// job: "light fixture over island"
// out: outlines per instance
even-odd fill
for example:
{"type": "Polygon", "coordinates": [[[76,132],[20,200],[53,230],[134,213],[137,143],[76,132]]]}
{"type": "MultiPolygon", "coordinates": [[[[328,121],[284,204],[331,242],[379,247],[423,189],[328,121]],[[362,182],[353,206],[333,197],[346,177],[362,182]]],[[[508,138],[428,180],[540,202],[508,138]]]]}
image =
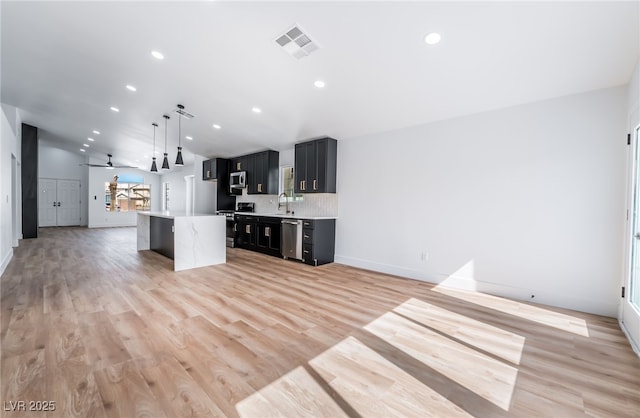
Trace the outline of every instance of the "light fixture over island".
{"type": "Polygon", "coordinates": [[[137,227],[137,250],[153,250],[174,260],[174,271],[179,271],[194,268],[226,263],[226,220],[224,216],[208,214],[190,214],[183,212],[163,211],[159,212],[138,212],[137,227]]]}

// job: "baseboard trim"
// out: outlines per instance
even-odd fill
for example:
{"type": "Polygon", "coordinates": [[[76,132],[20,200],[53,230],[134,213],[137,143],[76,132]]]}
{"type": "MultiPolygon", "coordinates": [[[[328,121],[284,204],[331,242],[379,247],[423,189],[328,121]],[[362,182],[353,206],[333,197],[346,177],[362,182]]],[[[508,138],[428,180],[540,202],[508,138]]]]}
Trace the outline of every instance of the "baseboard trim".
{"type": "Polygon", "coordinates": [[[629,342],[632,348],[632,349],[639,358],[640,356],[640,348],[633,339],[627,329],[625,324],[619,319],[618,321],[621,329],[625,335],[629,342]]]}
{"type": "Polygon", "coordinates": [[[468,277],[465,273],[448,275],[444,274],[428,274],[424,272],[395,265],[391,265],[348,256],[336,255],[334,262],[350,266],[387,274],[418,280],[445,287],[459,290],[474,291],[506,298],[567,309],[615,318],[618,308],[618,304],[604,304],[595,300],[581,299],[564,295],[560,296],[547,292],[542,289],[533,289],[509,286],[505,284],[478,280],[468,277]]]}
{"type": "Polygon", "coordinates": [[[0,275],[2,275],[6,269],[13,256],[13,248],[10,248],[5,256],[2,261],[2,263],[0,266],[0,275]]]}

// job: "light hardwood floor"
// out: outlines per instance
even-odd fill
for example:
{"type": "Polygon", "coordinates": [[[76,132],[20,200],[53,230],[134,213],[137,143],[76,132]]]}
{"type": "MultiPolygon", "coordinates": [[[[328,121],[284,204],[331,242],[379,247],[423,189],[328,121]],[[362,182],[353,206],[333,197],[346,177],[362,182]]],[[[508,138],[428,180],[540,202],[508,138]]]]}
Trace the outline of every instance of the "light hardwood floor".
{"type": "Polygon", "coordinates": [[[40,230],[40,239],[22,240],[1,280],[1,402],[3,416],[71,417],[78,416],[118,417],[265,416],[377,416],[573,417],[578,416],[640,417],[640,364],[614,319],[524,303],[486,295],[453,291],[424,283],[333,264],[315,268],[238,249],[228,249],[228,264],[173,273],[171,261],[153,252],[136,252],[134,228],[95,229],[56,228],[40,230]],[[18,401],[54,401],[55,412],[11,411],[18,401]]]}

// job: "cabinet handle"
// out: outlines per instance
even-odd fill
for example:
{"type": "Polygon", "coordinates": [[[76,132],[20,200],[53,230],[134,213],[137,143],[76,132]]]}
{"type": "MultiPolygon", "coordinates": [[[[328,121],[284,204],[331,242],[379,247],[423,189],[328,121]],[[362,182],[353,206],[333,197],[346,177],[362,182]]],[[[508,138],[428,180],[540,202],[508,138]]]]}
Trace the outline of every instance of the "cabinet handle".
{"type": "Polygon", "coordinates": [[[241,170],[241,163],[237,162],[239,163],[236,163],[236,170],[239,171],[241,170]]]}
{"type": "Polygon", "coordinates": [[[237,232],[237,224],[234,224],[233,229],[234,232],[237,232]]]}
{"type": "Polygon", "coordinates": [[[301,190],[303,190],[303,182],[302,180],[298,183],[300,183],[299,188],[301,190]]]}
{"type": "Polygon", "coordinates": [[[317,179],[314,179],[313,182],[313,190],[317,190],[317,179]]]}
{"type": "Polygon", "coordinates": [[[251,225],[246,225],[245,229],[245,233],[246,233],[250,234],[251,232],[251,225]]]}
{"type": "Polygon", "coordinates": [[[306,190],[306,180],[303,180],[303,185],[302,190],[306,190]]]}
{"type": "Polygon", "coordinates": [[[207,170],[207,176],[206,174],[207,178],[210,178],[210,170],[207,170]]]}
{"type": "Polygon", "coordinates": [[[265,237],[270,237],[270,227],[265,227],[265,237]]]}
{"type": "Polygon", "coordinates": [[[304,233],[304,238],[308,238],[306,239],[310,238],[310,236],[305,234],[304,233]]]}
{"type": "Polygon", "coordinates": [[[308,250],[304,250],[303,253],[308,254],[309,254],[309,251],[308,250]]]}
{"type": "Polygon", "coordinates": [[[258,184],[258,192],[262,192],[262,184],[260,184],[262,183],[258,184]]]}

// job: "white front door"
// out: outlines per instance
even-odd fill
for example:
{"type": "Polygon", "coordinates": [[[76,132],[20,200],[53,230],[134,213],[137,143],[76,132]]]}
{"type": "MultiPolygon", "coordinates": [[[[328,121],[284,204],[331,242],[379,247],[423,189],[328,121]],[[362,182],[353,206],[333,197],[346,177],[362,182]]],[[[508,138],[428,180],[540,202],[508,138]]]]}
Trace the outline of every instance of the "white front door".
{"type": "Polygon", "coordinates": [[[39,227],[62,226],[71,226],[80,225],[80,182],[77,180],[66,180],[39,178],[39,227]]]}
{"type": "Polygon", "coordinates": [[[640,126],[634,131],[633,150],[632,176],[631,203],[629,222],[630,241],[629,250],[629,273],[625,283],[623,304],[622,311],[622,324],[627,333],[635,345],[636,349],[640,349],[640,126]]]}
{"type": "Polygon", "coordinates": [[[39,197],[38,199],[39,227],[57,226],[57,192],[56,194],[57,187],[55,179],[47,179],[41,178],[39,181],[39,197]]]}
{"type": "Polygon", "coordinates": [[[57,226],[74,226],[80,224],[80,182],[76,180],[57,180],[57,187],[58,204],[57,209],[57,226]]]}

